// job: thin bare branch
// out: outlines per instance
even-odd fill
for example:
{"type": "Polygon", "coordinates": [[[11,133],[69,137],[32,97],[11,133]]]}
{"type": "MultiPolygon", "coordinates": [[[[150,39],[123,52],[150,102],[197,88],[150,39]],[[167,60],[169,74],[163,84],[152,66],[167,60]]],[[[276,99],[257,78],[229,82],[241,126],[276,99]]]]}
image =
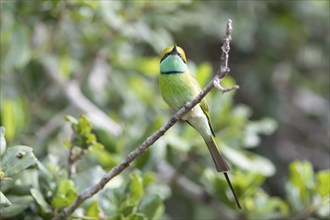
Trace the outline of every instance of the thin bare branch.
{"type": "MultiPolygon", "coordinates": [[[[65,217],[70,216],[84,201],[103,189],[106,184],[113,178],[119,174],[130,165],[131,162],[141,155],[154,143],[170,129],[174,124],[180,120],[183,115],[189,111],[201,101],[210,91],[214,86],[214,81],[220,78],[225,75],[229,72],[228,66],[224,66],[220,65],[219,69],[216,75],[206,86],[199,94],[199,95],[189,102],[187,103],[172,116],[160,129],[155,132],[150,136],[138,147],[133,151],[128,154],[123,161],[113,168],[106,174],[103,177],[97,184],[92,186],[81,193],[71,205],[64,209],[63,213],[65,217]]],[[[231,20],[228,18],[226,30],[226,35],[223,41],[222,53],[221,57],[225,56],[224,61],[224,65],[228,65],[228,55],[230,47],[229,46],[231,40],[232,24],[231,20]]]]}
{"type": "Polygon", "coordinates": [[[233,28],[232,27],[232,23],[231,19],[228,19],[227,22],[226,29],[226,33],[223,39],[223,43],[221,47],[221,51],[222,51],[220,58],[219,68],[217,72],[216,76],[213,82],[214,87],[222,92],[222,94],[230,91],[239,89],[239,88],[238,84],[228,88],[225,88],[221,86],[221,82],[226,75],[230,72],[230,70],[228,66],[229,55],[230,47],[230,43],[232,39],[232,32],[233,28]]]}
{"type": "Polygon", "coordinates": [[[230,43],[232,39],[232,29],[233,31],[232,24],[232,20],[230,19],[227,20],[226,29],[226,33],[223,39],[223,42],[221,48],[222,54],[221,52],[219,67],[217,74],[219,77],[219,79],[222,79],[230,70],[228,67],[229,54],[230,48],[230,43]]]}

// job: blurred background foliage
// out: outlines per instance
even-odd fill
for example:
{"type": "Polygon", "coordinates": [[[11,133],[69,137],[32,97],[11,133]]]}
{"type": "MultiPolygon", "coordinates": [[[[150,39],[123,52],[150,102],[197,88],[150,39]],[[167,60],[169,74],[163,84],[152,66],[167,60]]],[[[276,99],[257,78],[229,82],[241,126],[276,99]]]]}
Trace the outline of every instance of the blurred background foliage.
{"type": "Polygon", "coordinates": [[[87,218],[168,219],[212,219],[216,218],[247,219],[285,219],[329,218],[329,203],[329,30],[329,1],[141,1],[11,1],[1,0],[1,124],[5,129],[1,129],[1,216],[11,218],[19,217],[27,219],[47,218],[60,215],[62,209],[70,204],[79,193],[96,182],[166,121],[172,113],[160,97],[158,85],[159,55],[166,46],[176,43],[186,51],[189,67],[203,87],[217,70],[221,43],[227,19],[232,19],[234,31],[229,63],[231,74],[224,79],[224,85],[240,84],[240,90],[222,95],[217,91],[211,92],[207,97],[218,142],[232,167],[231,177],[244,209],[237,213],[234,202],[223,177],[217,173],[202,140],[195,131],[184,123],[179,123],[171,129],[125,171],[109,183],[104,190],[85,202],[73,215],[87,218]],[[75,165],[76,173],[70,178],[67,167],[70,146],[86,149],[90,142],[94,144],[75,165]],[[17,152],[24,152],[22,166],[11,169],[21,157],[17,152]],[[78,121],[85,121],[78,133],[74,128],[78,121]],[[64,118],[69,114],[73,116],[67,123],[64,118]],[[87,116],[79,119],[81,113],[87,116]]]}

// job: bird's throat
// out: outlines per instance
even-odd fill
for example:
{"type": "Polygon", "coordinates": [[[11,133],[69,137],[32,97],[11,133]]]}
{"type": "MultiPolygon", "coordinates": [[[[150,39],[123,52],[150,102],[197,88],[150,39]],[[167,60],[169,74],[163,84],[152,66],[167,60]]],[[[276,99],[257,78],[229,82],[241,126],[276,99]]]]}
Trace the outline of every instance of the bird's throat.
{"type": "Polygon", "coordinates": [[[188,70],[187,66],[182,60],[179,56],[175,55],[170,55],[160,63],[160,70],[161,74],[178,74],[183,73],[188,70]]]}

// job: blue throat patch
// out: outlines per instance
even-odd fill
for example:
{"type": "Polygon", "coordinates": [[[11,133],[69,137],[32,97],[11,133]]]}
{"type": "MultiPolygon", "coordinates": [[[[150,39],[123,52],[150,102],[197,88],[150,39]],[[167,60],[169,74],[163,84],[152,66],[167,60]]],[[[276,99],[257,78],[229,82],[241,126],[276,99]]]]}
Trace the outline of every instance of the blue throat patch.
{"type": "Polygon", "coordinates": [[[176,55],[171,55],[171,54],[161,61],[160,66],[160,70],[161,74],[177,74],[184,73],[186,70],[187,72],[187,66],[184,62],[180,56],[176,55]]]}

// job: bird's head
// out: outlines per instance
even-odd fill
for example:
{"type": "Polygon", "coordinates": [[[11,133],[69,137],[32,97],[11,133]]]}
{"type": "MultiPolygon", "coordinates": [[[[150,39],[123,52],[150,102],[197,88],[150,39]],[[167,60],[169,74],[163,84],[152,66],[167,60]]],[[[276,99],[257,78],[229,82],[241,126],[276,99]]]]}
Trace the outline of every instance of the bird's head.
{"type": "Polygon", "coordinates": [[[164,49],[161,55],[160,65],[160,69],[161,73],[166,74],[181,73],[187,70],[187,67],[186,62],[187,62],[185,53],[182,48],[175,45],[174,46],[170,46],[164,49]]]}

